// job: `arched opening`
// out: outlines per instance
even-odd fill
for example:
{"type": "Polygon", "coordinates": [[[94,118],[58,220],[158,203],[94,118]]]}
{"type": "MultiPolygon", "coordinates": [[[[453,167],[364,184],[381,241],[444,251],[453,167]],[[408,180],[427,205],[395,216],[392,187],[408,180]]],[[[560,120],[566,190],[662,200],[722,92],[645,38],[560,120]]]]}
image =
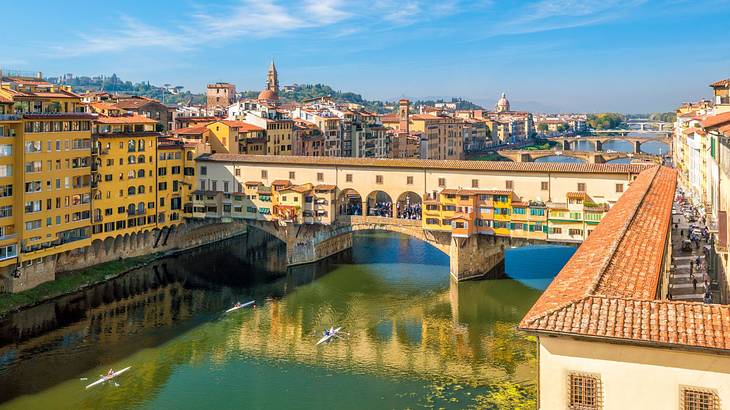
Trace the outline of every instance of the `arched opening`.
{"type": "Polygon", "coordinates": [[[130,186],[128,189],[128,195],[135,195],[136,193],[136,188],[134,186],[130,186]]]}
{"type": "Polygon", "coordinates": [[[137,159],[137,163],[141,163],[140,164],[147,162],[145,160],[145,156],[143,155],[139,155],[137,159]]]}
{"type": "Polygon", "coordinates": [[[141,178],[145,176],[145,171],[142,169],[141,169],[137,171],[137,177],[140,178],[141,178]]]}
{"type": "Polygon", "coordinates": [[[422,201],[421,196],[411,191],[407,191],[400,195],[396,204],[396,214],[399,219],[403,219],[420,220],[422,215],[422,209],[421,211],[422,201]]]}
{"type": "Polygon", "coordinates": [[[136,164],[136,157],[133,155],[129,155],[128,158],[128,164],[136,164]]]}
{"type": "Polygon", "coordinates": [[[186,159],[190,161],[194,160],[193,159],[193,153],[192,151],[188,151],[186,154],[186,159]]]}
{"type": "Polygon", "coordinates": [[[135,171],[131,170],[129,171],[128,172],[128,179],[134,179],[136,174],[135,175],[135,171]]]}
{"type": "Polygon", "coordinates": [[[340,215],[363,215],[362,204],[362,198],[360,194],[353,189],[344,189],[340,194],[338,201],[338,207],[340,215]]]}
{"type": "Polygon", "coordinates": [[[393,217],[393,204],[390,195],[382,191],[373,191],[368,195],[367,202],[367,216],[393,217]]]}
{"type": "Polygon", "coordinates": [[[142,194],[145,193],[145,187],[144,185],[140,185],[139,187],[138,185],[137,192],[138,194],[142,194]]]}

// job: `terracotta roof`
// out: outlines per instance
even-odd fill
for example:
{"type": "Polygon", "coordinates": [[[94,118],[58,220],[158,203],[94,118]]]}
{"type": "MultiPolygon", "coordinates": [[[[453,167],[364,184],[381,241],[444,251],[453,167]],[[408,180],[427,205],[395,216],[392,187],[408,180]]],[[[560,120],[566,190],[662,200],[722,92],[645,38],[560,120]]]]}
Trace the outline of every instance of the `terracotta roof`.
{"type": "Polygon", "coordinates": [[[257,186],[261,184],[261,182],[259,181],[248,181],[243,185],[252,186],[257,186]]]}
{"type": "Polygon", "coordinates": [[[730,112],[723,113],[707,117],[701,122],[701,126],[705,128],[714,127],[718,125],[723,124],[730,122],[730,112]]]}
{"type": "Polygon", "coordinates": [[[695,127],[691,127],[682,130],[682,134],[686,135],[690,135],[691,134],[696,133],[700,135],[705,135],[706,133],[704,129],[695,127]]]}
{"type": "Polygon", "coordinates": [[[467,195],[509,195],[513,194],[513,191],[507,190],[490,190],[468,189],[443,189],[440,193],[444,194],[467,195]]]}
{"type": "Polygon", "coordinates": [[[312,185],[310,184],[307,184],[303,185],[295,185],[289,186],[282,190],[283,191],[293,191],[299,193],[303,193],[308,192],[312,190],[312,185]]]}
{"type": "Polygon", "coordinates": [[[720,132],[726,136],[730,137],[730,125],[726,125],[719,128],[719,132],[720,132]]]}
{"type": "Polygon", "coordinates": [[[97,118],[96,122],[100,124],[155,124],[158,122],[145,116],[134,114],[136,115],[116,116],[105,116],[101,115],[97,118]]]}
{"type": "Polygon", "coordinates": [[[160,102],[154,99],[143,97],[132,97],[134,98],[121,99],[117,100],[116,104],[119,108],[124,109],[138,109],[150,103],[161,104],[160,102]]]}
{"type": "Polygon", "coordinates": [[[309,165],[321,167],[334,166],[400,168],[462,170],[487,171],[501,172],[505,171],[542,173],[547,172],[593,174],[638,174],[645,169],[657,166],[649,164],[598,164],[576,163],[540,163],[530,162],[520,163],[501,161],[434,160],[404,159],[360,158],[296,156],[256,155],[215,153],[202,155],[196,159],[202,161],[246,163],[259,164],[309,165]]]}
{"type": "Polygon", "coordinates": [[[641,173],[556,277],[520,323],[520,329],[534,332],[608,339],[630,343],[642,343],[672,347],[730,350],[730,306],[662,300],[656,300],[670,226],[672,205],[676,184],[676,171],[665,167],[654,167],[641,173]]]}
{"type": "Polygon", "coordinates": [[[264,131],[264,129],[251,124],[247,123],[243,121],[227,120],[222,120],[218,122],[220,122],[230,127],[242,129],[248,131],[264,131]]]}
{"type": "Polygon", "coordinates": [[[337,189],[336,185],[321,184],[316,186],[313,188],[317,191],[333,191],[337,189]]]}
{"type": "Polygon", "coordinates": [[[271,185],[274,186],[285,186],[287,187],[291,185],[291,182],[288,180],[274,180],[271,185]]]}
{"type": "Polygon", "coordinates": [[[566,195],[566,197],[571,198],[582,198],[584,199],[588,197],[587,193],[583,192],[568,192],[566,195]]]}
{"type": "Polygon", "coordinates": [[[202,134],[210,130],[205,126],[191,126],[193,127],[180,128],[172,131],[172,133],[178,135],[182,134],[183,135],[195,135],[202,134]]]}
{"type": "Polygon", "coordinates": [[[724,79],[712,83],[711,82],[710,87],[729,87],[730,85],[730,79],[724,79]]]}

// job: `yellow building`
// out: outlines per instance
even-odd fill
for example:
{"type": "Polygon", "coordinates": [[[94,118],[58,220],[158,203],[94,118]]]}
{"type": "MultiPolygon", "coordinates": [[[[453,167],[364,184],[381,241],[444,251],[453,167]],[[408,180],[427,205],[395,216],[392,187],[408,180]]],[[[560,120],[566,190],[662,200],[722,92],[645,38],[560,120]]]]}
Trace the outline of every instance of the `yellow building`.
{"type": "Polygon", "coordinates": [[[192,143],[186,143],[182,140],[170,138],[159,138],[157,145],[157,186],[156,190],[157,198],[157,227],[161,228],[166,226],[177,225],[184,221],[183,217],[190,217],[192,212],[192,206],[190,194],[195,183],[195,170],[196,144],[192,143]]]}
{"type": "Polygon", "coordinates": [[[23,271],[32,271],[47,262],[55,264],[55,260],[43,258],[90,244],[90,163],[90,143],[92,115],[84,113],[80,97],[64,87],[50,84],[38,78],[18,77],[2,77],[0,85],[0,145],[0,273],[5,279],[5,289],[15,290],[16,282],[22,282],[22,286],[31,287],[47,279],[25,275],[23,271]]]}
{"type": "Polygon", "coordinates": [[[156,121],[136,114],[116,117],[99,117],[94,127],[93,141],[94,167],[92,168],[93,216],[93,239],[101,239],[153,229],[156,225],[157,143],[160,134],[155,131],[156,121]]]}
{"type": "MultiPolygon", "coordinates": [[[[210,130],[210,134],[206,142],[210,145],[211,152],[234,153],[265,154],[265,130],[261,128],[243,121],[225,120],[210,122],[206,127],[210,130]]],[[[289,141],[291,145],[291,126],[288,133],[289,141]]]]}

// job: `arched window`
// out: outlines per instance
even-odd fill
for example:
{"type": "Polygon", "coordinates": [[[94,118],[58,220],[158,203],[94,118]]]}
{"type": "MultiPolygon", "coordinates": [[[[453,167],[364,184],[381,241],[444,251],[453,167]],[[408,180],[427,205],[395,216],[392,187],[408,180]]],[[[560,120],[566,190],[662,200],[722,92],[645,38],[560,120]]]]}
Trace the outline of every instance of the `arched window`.
{"type": "Polygon", "coordinates": [[[137,162],[141,164],[144,163],[145,163],[145,156],[143,155],[139,155],[137,161],[137,162]]]}
{"type": "Polygon", "coordinates": [[[144,140],[140,139],[139,141],[138,139],[138,151],[142,152],[146,149],[145,148],[144,140]]]}
{"type": "Polygon", "coordinates": [[[135,175],[135,171],[131,170],[129,171],[128,172],[128,179],[134,179],[136,174],[135,175]]]}
{"type": "Polygon", "coordinates": [[[100,200],[102,199],[102,195],[101,191],[96,191],[94,194],[94,199],[96,200],[100,200]]]}
{"type": "Polygon", "coordinates": [[[143,214],[145,210],[145,206],[144,202],[139,202],[137,206],[137,210],[138,214],[143,214]]]}
{"type": "Polygon", "coordinates": [[[136,188],[134,186],[130,186],[128,189],[128,195],[135,195],[136,191],[136,188]]]}
{"type": "Polygon", "coordinates": [[[134,140],[129,140],[128,143],[128,152],[135,152],[136,150],[136,144],[134,140]]]}
{"type": "Polygon", "coordinates": [[[188,151],[186,155],[187,160],[191,160],[193,159],[193,155],[192,151],[188,151]]]}
{"type": "Polygon", "coordinates": [[[141,178],[145,176],[145,171],[142,169],[141,169],[137,171],[137,177],[140,178],[141,178]]]}
{"type": "Polygon", "coordinates": [[[136,162],[136,157],[133,155],[129,155],[128,158],[128,164],[135,164],[136,162]]]}
{"type": "Polygon", "coordinates": [[[144,185],[139,185],[141,186],[138,186],[137,191],[140,195],[141,194],[145,193],[145,187],[144,185]]]}
{"type": "Polygon", "coordinates": [[[129,204],[127,208],[128,210],[128,214],[130,215],[134,215],[135,213],[135,205],[133,204],[129,204]]]}

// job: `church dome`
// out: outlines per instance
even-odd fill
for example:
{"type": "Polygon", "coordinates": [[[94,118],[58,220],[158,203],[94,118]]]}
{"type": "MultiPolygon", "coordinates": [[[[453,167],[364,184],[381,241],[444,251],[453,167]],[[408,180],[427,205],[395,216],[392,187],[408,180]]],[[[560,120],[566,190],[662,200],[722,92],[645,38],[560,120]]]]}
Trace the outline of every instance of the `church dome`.
{"type": "Polygon", "coordinates": [[[261,91],[258,96],[258,100],[261,100],[274,101],[278,100],[278,95],[273,91],[268,89],[264,89],[266,90],[261,91]]]}
{"type": "Polygon", "coordinates": [[[504,92],[501,94],[501,98],[498,101],[496,105],[496,110],[499,112],[505,112],[510,111],[510,104],[506,97],[506,95],[504,92]]]}

